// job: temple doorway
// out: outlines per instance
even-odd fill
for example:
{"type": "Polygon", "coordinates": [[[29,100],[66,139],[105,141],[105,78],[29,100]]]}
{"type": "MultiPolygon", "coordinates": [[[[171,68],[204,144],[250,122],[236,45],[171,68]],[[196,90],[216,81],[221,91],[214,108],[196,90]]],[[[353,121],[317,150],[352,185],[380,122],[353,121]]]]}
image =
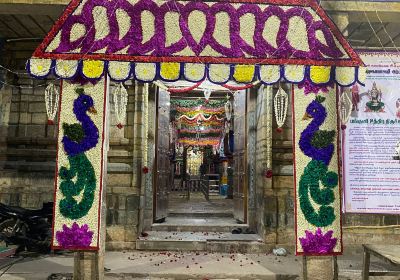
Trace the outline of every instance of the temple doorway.
{"type": "MultiPolygon", "coordinates": [[[[201,88],[189,91],[167,91],[159,88],[157,95],[155,162],[153,186],[153,230],[185,232],[219,232],[240,233],[245,231],[249,232],[247,224],[247,147],[247,118],[246,114],[247,100],[246,90],[233,92],[220,86],[208,84],[204,82],[201,88]]],[[[184,89],[187,83],[181,81],[167,84],[169,88],[184,89]]]]}

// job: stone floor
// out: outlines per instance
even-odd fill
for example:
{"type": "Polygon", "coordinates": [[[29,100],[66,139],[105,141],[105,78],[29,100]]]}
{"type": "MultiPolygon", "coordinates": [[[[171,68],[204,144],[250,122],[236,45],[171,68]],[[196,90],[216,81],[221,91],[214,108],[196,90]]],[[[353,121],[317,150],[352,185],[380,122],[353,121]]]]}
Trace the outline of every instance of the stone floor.
{"type": "MultiPolygon", "coordinates": [[[[173,252],[169,251],[157,252],[106,252],[105,266],[111,270],[106,273],[106,279],[125,279],[184,280],[192,279],[205,280],[229,279],[233,280],[278,279],[299,279],[301,269],[302,259],[293,255],[278,257],[268,253],[256,254],[189,252],[173,252]]],[[[53,280],[70,279],[73,268],[73,259],[71,254],[51,256],[27,256],[17,263],[6,269],[0,270],[0,279],[15,280],[40,280],[49,279],[53,280]]],[[[340,280],[361,280],[362,251],[349,249],[345,255],[338,257],[340,280]]],[[[371,270],[380,271],[392,270],[394,268],[372,257],[371,262],[371,270]]],[[[371,280],[400,280],[400,276],[388,277],[370,277],[371,280]]]]}
{"type": "Polygon", "coordinates": [[[175,215],[180,214],[185,215],[188,217],[198,214],[198,215],[217,216],[229,216],[233,217],[233,199],[227,199],[223,196],[217,195],[211,196],[208,202],[201,193],[190,193],[190,200],[188,200],[185,193],[181,192],[171,192],[169,196],[169,207],[168,211],[170,215],[175,215]]]}

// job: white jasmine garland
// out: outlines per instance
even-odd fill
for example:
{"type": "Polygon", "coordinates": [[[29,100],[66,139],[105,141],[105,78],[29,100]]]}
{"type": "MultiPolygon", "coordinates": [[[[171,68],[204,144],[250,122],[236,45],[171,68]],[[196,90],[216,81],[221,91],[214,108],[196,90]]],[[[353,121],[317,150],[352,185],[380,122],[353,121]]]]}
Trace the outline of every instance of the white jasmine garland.
{"type": "Polygon", "coordinates": [[[288,105],[288,96],[286,92],[279,86],[278,92],[277,93],[274,98],[274,105],[275,117],[277,124],[278,128],[281,128],[284,124],[286,120],[288,105]]]}
{"type": "Polygon", "coordinates": [[[59,92],[56,87],[53,83],[51,83],[46,87],[45,92],[45,100],[46,110],[47,116],[49,121],[54,121],[55,118],[58,110],[59,102],[59,92]]]}
{"type": "Polygon", "coordinates": [[[125,121],[126,117],[126,110],[128,98],[128,94],[126,89],[125,88],[122,83],[119,83],[113,93],[113,98],[115,111],[115,115],[118,123],[117,126],[122,126],[125,121]]]}

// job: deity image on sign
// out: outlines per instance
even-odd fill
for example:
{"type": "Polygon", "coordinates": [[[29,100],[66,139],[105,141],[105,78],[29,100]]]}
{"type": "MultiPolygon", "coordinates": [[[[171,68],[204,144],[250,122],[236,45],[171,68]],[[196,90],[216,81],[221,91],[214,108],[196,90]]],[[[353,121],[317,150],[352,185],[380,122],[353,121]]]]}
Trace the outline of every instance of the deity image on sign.
{"type": "Polygon", "coordinates": [[[357,84],[356,84],[351,88],[352,104],[352,111],[359,111],[358,104],[360,103],[359,88],[357,84]]]}
{"type": "Polygon", "coordinates": [[[399,118],[400,120],[400,98],[398,98],[396,102],[396,114],[397,118],[399,118]]]}
{"type": "Polygon", "coordinates": [[[395,150],[395,155],[393,157],[394,160],[400,160],[400,140],[399,140],[396,145],[395,150]]]}
{"type": "Polygon", "coordinates": [[[368,90],[367,94],[370,99],[366,104],[365,112],[384,112],[384,109],[385,105],[382,101],[382,92],[381,90],[377,88],[376,82],[374,82],[371,90],[368,90]]]}

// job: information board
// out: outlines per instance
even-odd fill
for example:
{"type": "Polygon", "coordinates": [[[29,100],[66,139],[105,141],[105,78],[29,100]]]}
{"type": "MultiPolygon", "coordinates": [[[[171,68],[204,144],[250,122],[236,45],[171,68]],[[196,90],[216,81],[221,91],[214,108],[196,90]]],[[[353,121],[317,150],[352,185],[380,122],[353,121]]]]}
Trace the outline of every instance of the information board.
{"type": "Polygon", "coordinates": [[[350,119],[342,133],[342,146],[344,172],[343,173],[344,191],[344,208],[345,212],[364,213],[389,213],[396,214],[400,213],[400,159],[397,153],[400,139],[400,56],[394,53],[381,52],[362,52],[360,55],[367,67],[367,78],[365,87],[355,85],[346,93],[351,96],[352,104],[352,111],[350,119]]]}

